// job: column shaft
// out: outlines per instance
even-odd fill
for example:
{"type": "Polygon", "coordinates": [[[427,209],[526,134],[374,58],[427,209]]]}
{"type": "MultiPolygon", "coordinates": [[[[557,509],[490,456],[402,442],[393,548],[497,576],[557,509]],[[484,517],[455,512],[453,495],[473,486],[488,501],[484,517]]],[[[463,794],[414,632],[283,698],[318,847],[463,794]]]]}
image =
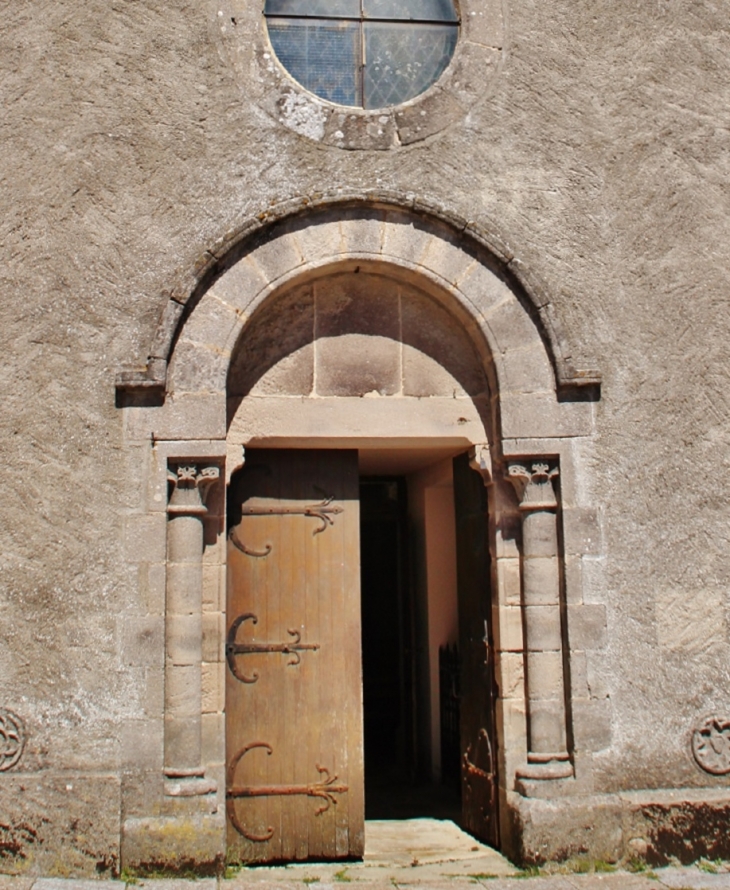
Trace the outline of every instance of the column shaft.
{"type": "Polygon", "coordinates": [[[509,478],[518,492],[522,517],[522,591],[525,643],[525,661],[528,711],[528,767],[519,774],[526,778],[560,778],[572,775],[567,748],[567,728],[560,595],[560,570],[557,525],[557,500],[552,481],[559,471],[541,463],[534,463],[530,469],[523,465],[514,464],[509,467],[509,478]]]}
{"type": "Polygon", "coordinates": [[[168,475],[173,488],[168,508],[165,648],[165,705],[164,772],[167,779],[166,792],[173,796],[188,796],[211,793],[216,790],[215,783],[205,780],[205,769],[201,762],[202,690],[202,592],[203,578],[202,563],[205,540],[204,518],[207,512],[205,501],[209,487],[219,479],[218,467],[206,467],[200,470],[194,465],[179,465],[168,475]]]}
{"type": "Polygon", "coordinates": [[[204,535],[202,517],[197,515],[171,514],[168,526],[168,554],[166,602],[165,715],[165,773],[177,775],[188,773],[201,776],[201,720],[202,604],[201,600],[202,580],[202,558],[204,535]]]}

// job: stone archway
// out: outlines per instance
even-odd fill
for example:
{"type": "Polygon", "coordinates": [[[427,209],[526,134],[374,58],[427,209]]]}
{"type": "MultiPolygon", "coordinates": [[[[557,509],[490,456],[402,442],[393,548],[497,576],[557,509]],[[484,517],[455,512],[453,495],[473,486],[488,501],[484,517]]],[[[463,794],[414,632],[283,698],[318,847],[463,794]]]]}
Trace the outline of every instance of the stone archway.
{"type": "MultiPolygon", "coordinates": [[[[584,552],[586,518],[584,480],[593,429],[593,402],[558,399],[560,365],[538,316],[513,281],[490,257],[443,226],[405,212],[350,209],[284,221],[256,241],[238,248],[218,277],[188,306],[176,330],[162,404],[126,407],[128,442],[153,442],[150,489],[162,492],[170,480],[173,489],[168,508],[164,801],[173,823],[193,823],[201,842],[219,855],[224,846],[221,793],[224,786],[223,723],[223,643],[225,618],[221,583],[225,570],[223,500],[219,477],[228,477],[242,462],[241,445],[250,438],[243,391],[227,394],[233,373],[246,377],[246,334],[253,336],[264,308],[277,300],[296,300],[302,286],[338,275],[382,275],[425,300],[466,338],[481,364],[486,387],[478,397],[464,388],[463,402],[472,412],[458,412],[453,422],[473,425],[465,444],[476,445],[474,461],[491,487],[490,543],[495,600],[492,609],[497,684],[500,691],[497,712],[502,838],[507,849],[518,843],[509,814],[514,792],[549,797],[549,785],[574,777],[565,604],[582,602],[579,576],[570,569],[584,552]],[[187,801],[204,798],[205,818],[187,801]]],[[[372,421],[373,404],[387,405],[393,393],[368,399],[358,386],[347,397],[358,400],[359,424],[372,421]]],[[[134,823],[129,820],[127,862],[141,857],[134,823]]],[[[306,439],[302,427],[289,431],[289,438],[306,439]]],[[[257,394],[273,410],[276,395],[257,394]]],[[[414,393],[409,411],[424,408],[414,393]]],[[[277,437],[262,427],[253,438],[277,437]]],[[[323,411],[320,398],[305,410],[323,411]]],[[[400,413],[410,397],[401,395],[400,413]]]]}
{"type": "MultiPolygon", "coordinates": [[[[488,549],[484,513],[467,518],[463,495],[455,506],[452,459],[479,445],[488,455],[492,407],[485,363],[466,330],[433,293],[418,288],[418,277],[389,263],[347,261],[303,272],[274,292],[251,316],[234,351],[228,374],[228,448],[232,465],[243,446],[247,461],[230,483],[229,522],[227,626],[237,632],[236,616],[267,614],[265,634],[280,638],[292,627],[317,643],[319,655],[297,658],[296,672],[261,668],[262,679],[251,685],[229,670],[226,676],[226,732],[229,763],[255,738],[269,740],[285,767],[255,752],[229,779],[229,795],[244,774],[271,789],[288,787],[275,778],[312,775],[314,762],[328,763],[347,795],[341,806],[320,814],[290,795],[268,802],[279,814],[265,823],[266,810],[251,800],[229,799],[229,851],[232,856],[257,863],[289,858],[352,856],[362,852],[363,785],[373,819],[375,795],[381,797],[380,814],[398,811],[415,786],[403,781],[403,772],[431,780],[435,743],[439,744],[439,645],[458,642],[463,665],[477,665],[476,673],[462,668],[460,749],[480,763],[464,777],[463,820],[481,840],[497,844],[492,659],[485,668],[483,639],[491,601],[488,558],[457,557],[456,524],[481,522],[481,554],[488,549]],[[239,515],[243,496],[252,510],[289,511],[316,505],[328,493],[336,513],[308,535],[304,518],[239,515]],[[349,580],[345,596],[328,570],[330,549],[340,547],[349,580]],[[348,615],[345,638],[320,615],[331,611],[348,615]],[[360,532],[346,534],[353,510],[360,513],[360,532]],[[280,702],[274,718],[262,704],[267,696],[280,702]],[[339,664],[322,687],[317,678],[333,662],[339,664]],[[282,825],[271,833],[246,827],[245,817],[251,826],[282,825]],[[324,694],[335,697],[337,705],[322,709],[324,694]],[[408,542],[419,541],[420,559],[408,542]],[[464,572],[474,575],[473,583],[464,584],[464,572]],[[437,585],[437,564],[446,576],[437,585]],[[442,632],[437,616],[451,627],[442,632]],[[252,588],[272,591],[264,598],[252,588]],[[348,468],[348,486],[339,477],[348,468]],[[289,528],[283,542],[280,525],[289,528]]],[[[422,782],[420,816],[428,815],[431,802],[422,782]]],[[[457,794],[448,797],[454,813],[459,807],[457,794]]],[[[479,489],[480,477],[466,469],[479,489]]],[[[240,657],[256,664],[256,654],[240,657]]]]}

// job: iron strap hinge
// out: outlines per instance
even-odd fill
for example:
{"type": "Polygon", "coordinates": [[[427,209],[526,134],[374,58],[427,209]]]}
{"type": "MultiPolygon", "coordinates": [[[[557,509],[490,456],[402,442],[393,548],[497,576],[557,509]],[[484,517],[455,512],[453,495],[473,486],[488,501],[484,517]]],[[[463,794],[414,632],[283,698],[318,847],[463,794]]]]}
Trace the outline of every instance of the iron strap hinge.
{"type": "Polygon", "coordinates": [[[291,666],[298,665],[301,661],[300,651],[317,651],[321,645],[317,643],[302,643],[300,630],[288,629],[288,634],[294,638],[290,641],[273,643],[238,643],[236,638],[239,627],[246,621],[251,621],[254,625],[259,621],[254,613],[244,613],[236,618],[228,632],[225,650],[228,666],[234,676],[240,681],[247,684],[254,684],[260,676],[256,670],[249,677],[240,671],[236,662],[236,658],[241,655],[260,653],[279,653],[292,656],[287,664],[291,666]]]}

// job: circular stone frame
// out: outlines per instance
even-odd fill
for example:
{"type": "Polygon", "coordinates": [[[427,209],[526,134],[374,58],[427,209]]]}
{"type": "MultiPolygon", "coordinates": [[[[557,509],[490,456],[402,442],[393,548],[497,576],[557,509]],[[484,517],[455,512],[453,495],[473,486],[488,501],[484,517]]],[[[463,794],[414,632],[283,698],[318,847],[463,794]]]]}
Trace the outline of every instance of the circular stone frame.
{"type": "Polygon", "coordinates": [[[350,150],[388,150],[416,143],[435,135],[463,118],[486,97],[502,65],[505,53],[506,0],[456,0],[461,24],[460,32],[453,58],[441,77],[422,94],[398,106],[369,110],[332,104],[308,91],[291,77],[276,57],[269,40],[261,2],[253,5],[245,0],[220,0],[213,6],[227,56],[245,95],[281,125],[301,136],[320,144],[350,150]]]}
{"type": "Polygon", "coordinates": [[[697,721],[693,728],[691,738],[691,748],[694,759],[698,766],[705,772],[715,776],[725,776],[730,775],[730,716],[713,714],[697,721]]]}

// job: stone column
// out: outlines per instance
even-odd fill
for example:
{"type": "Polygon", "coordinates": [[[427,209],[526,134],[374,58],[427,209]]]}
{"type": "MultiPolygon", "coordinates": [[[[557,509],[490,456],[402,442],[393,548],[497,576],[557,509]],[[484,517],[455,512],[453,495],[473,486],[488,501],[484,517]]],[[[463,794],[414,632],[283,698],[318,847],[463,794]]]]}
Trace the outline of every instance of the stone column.
{"type": "Polygon", "coordinates": [[[519,777],[530,779],[553,779],[571,777],[573,772],[567,749],[567,732],[561,615],[560,569],[557,521],[558,503],[553,483],[559,471],[548,463],[535,461],[528,463],[509,463],[508,478],[517,491],[522,519],[522,547],[521,560],[523,623],[525,638],[525,660],[528,714],[528,744],[527,767],[518,772],[519,777]]]}
{"type": "Polygon", "coordinates": [[[205,779],[205,771],[201,763],[201,711],[202,613],[202,562],[204,547],[204,518],[207,512],[205,503],[210,487],[218,481],[220,474],[218,466],[199,466],[193,463],[181,463],[171,467],[168,478],[173,487],[168,506],[166,614],[164,774],[166,779],[165,793],[172,796],[191,796],[216,792],[216,783],[205,779]]]}

